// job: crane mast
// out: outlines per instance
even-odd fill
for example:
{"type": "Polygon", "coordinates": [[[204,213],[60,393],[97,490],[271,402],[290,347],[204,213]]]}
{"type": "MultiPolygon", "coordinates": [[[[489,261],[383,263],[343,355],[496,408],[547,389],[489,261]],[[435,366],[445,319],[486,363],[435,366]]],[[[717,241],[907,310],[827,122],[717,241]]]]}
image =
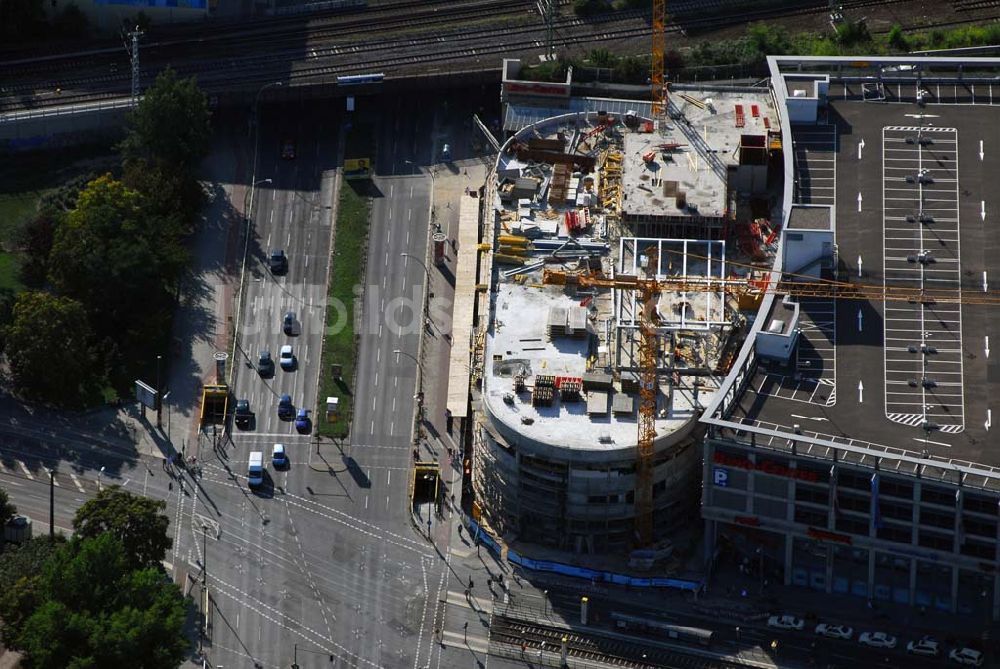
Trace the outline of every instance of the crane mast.
{"type": "Polygon", "coordinates": [[[651,89],[652,109],[652,117],[658,118],[665,114],[667,105],[664,75],[666,0],[653,0],[652,9],[651,89]]]}

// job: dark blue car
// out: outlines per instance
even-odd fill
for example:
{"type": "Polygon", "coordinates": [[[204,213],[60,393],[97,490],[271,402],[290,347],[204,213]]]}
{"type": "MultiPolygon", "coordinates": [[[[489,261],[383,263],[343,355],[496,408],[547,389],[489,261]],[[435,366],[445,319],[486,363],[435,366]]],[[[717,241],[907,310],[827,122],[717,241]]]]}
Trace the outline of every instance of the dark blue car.
{"type": "Polygon", "coordinates": [[[288,420],[293,417],[295,411],[290,395],[285,394],[280,397],[277,411],[279,419],[288,420]]]}

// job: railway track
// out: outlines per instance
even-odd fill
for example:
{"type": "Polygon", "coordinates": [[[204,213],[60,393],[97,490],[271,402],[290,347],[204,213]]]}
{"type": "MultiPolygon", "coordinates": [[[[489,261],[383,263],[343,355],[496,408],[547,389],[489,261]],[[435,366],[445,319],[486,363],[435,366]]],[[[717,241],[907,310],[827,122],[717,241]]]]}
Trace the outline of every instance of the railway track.
{"type": "Polygon", "coordinates": [[[745,669],[745,665],[677,650],[670,650],[657,645],[645,645],[638,639],[634,642],[608,636],[593,635],[585,636],[575,631],[552,627],[494,614],[490,631],[490,654],[514,658],[522,657],[528,661],[536,659],[539,651],[557,656],[561,653],[562,639],[566,637],[568,658],[627,669],[652,669],[666,667],[673,669],[745,669]]]}
{"type": "MultiPolygon", "coordinates": [[[[535,25],[509,25],[501,29],[494,23],[487,28],[456,30],[437,29],[375,41],[365,39],[365,28],[358,26],[355,34],[343,29],[329,28],[336,34],[327,45],[319,44],[309,48],[236,56],[187,59],[173,62],[172,66],[183,75],[197,75],[200,83],[209,93],[231,89],[235,80],[248,87],[280,79],[295,83],[305,84],[328,80],[338,75],[377,71],[398,75],[427,70],[427,66],[494,68],[498,57],[538,51],[544,43],[545,29],[535,25]]],[[[47,80],[48,92],[38,96],[39,81],[7,83],[0,91],[0,110],[35,108],[124,96],[129,88],[127,68],[119,67],[117,71],[60,77],[49,72],[47,80]],[[67,92],[56,96],[51,89],[57,85],[67,92]]],[[[601,42],[642,38],[648,35],[647,15],[639,9],[616,13],[613,20],[595,22],[573,17],[563,17],[556,23],[555,38],[558,47],[579,47],[601,42]]],[[[801,6],[796,11],[767,9],[728,15],[724,20],[710,17],[668,24],[668,33],[705,32],[735,22],[746,23],[782,15],[814,13],[826,10],[801,6]]],[[[842,4],[846,10],[906,2],[902,0],[848,0],[842,4]]],[[[495,0],[479,0],[478,4],[457,8],[458,12],[483,12],[485,7],[501,5],[495,0]]],[[[143,86],[148,85],[163,64],[155,63],[144,73],[143,86]]],[[[447,24],[453,14],[428,17],[428,26],[447,24]]],[[[418,21],[408,20],[409,27],[420,26],[418,21]]],[[[5,78],[0,67],[0,80],[5,78]]]]}

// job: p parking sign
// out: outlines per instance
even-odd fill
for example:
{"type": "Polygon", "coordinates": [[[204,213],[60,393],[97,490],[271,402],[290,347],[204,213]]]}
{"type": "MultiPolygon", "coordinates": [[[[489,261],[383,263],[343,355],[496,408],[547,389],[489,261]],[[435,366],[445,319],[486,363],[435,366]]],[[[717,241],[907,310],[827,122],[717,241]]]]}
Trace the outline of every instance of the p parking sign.
{"type": "Polygon", "coordinates": [[[713,470],[713,481],[716,486],[724,487],[728,487],[728,470],[721,467],[715,467],[713,470]]]}

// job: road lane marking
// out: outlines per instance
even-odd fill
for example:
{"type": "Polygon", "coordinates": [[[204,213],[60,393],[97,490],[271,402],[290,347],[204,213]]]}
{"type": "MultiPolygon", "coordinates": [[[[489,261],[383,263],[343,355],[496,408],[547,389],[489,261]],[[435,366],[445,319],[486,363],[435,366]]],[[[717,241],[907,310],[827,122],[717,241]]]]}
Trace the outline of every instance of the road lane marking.
{"type": "Polygon", "coordinates": [[[86,492],[84,487],[78,478],[74,473],[70,472],[69,474],[71,478],[80,492],[86,492]]]}
{"type": "Polygon", "coordinates": [[[17,462],[27,478],[30,480],[34,480],[34,476],[26,466],[23,461],[18,460],[17,462]]]}
{"type": "Polygon", "coordinates": [[[56,487],[62,487],[59,481],[56,477],[52,476],[51,478],[52,482],[52,484],[56,487]]]}
{"type": "Polygon", "coordinates": [[[387,487],[391,487],[391,470],[387,470],[387,487]]]}

